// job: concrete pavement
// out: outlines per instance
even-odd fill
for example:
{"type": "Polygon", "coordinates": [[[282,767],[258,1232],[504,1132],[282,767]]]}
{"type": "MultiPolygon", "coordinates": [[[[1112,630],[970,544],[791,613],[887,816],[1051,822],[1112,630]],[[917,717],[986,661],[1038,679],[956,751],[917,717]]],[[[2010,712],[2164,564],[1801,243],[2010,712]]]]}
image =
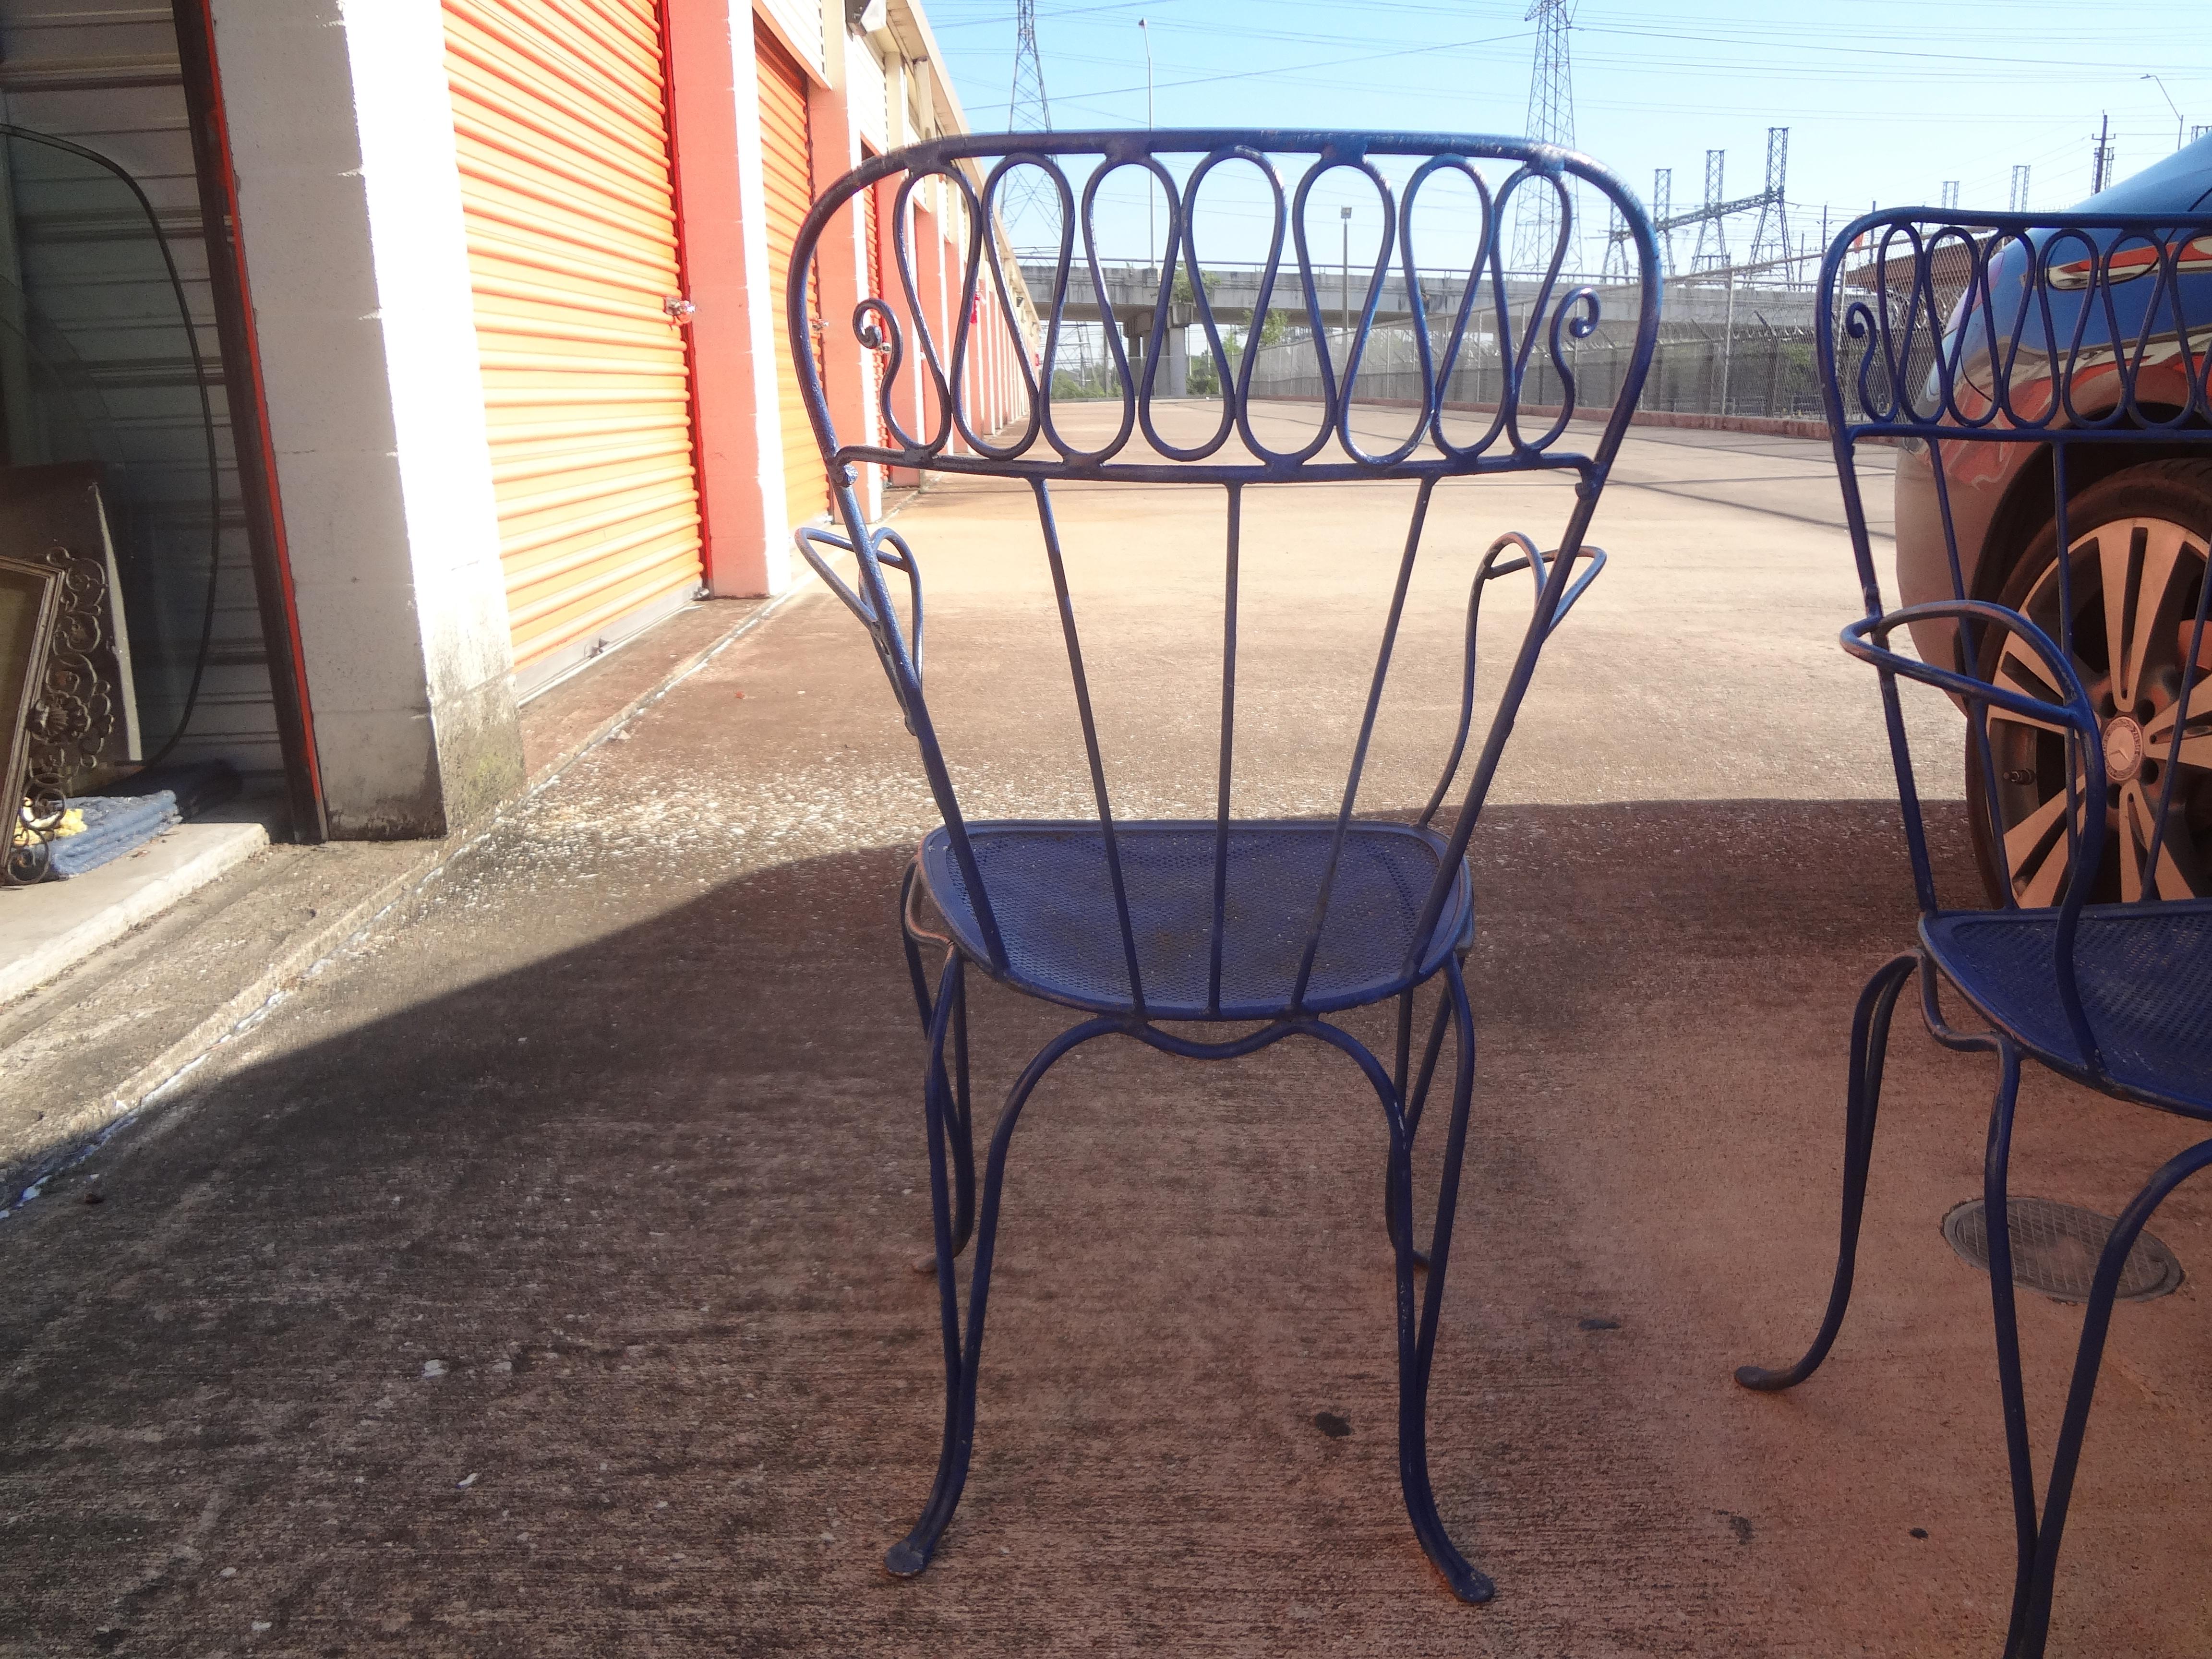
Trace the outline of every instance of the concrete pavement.
{"type": "MultiPolygon", "coordinates": [[[[899,867],[932,813],[871,652],[834,602],[805,597],[677,686],[5,1226],[8,1370],[0,1388],[0,1653],[1984,1655],[2002,1637],[2011,1547],[1984,1279],[1951,1255],[1938,1223],[1977,1188],[1988,1072],[1899,1023],[1853,1317],[1828,1368],[1789,1397],[1743,1394],[1729,1368],[1793,1355],[1815,1322],[1832,1248],[1844,1029],[1863,975],[1908,934],[1911,913],[1870,681],[1832,643],[1856,602],[1823,452],[1790,441],[1668,432],[1632,436],[1598,531],[1615,562],[1553,642],[1478,839],[1480,1096],[1431,1403],[1433,1470],[1446,1522],[1501,1588],[1486,1608],[1453,1603],[1418,1553],[1395,1490],[1390,1263],[1380,1227],[1382,1126],[1349,1066],[1304,1045],[1213,1066],[1093,1045],[1045,1085],[1014,1148],[973,1476],[938,1563],[910,1583],[878,1566],[928,1489],[941,1388],[933,1285],[909,1266],[928,1231],[914,1024],[890,913],[899,867]]],[[[2178,1295],[2119,1310],[2062,1574],[2053,1654],[2179,1655],[2212,1646],[2202,1518],[2212,1484],[2201,1270],[2212,1261],[2212,1194],[2184,1188],[2154,1224],[2193,1276],[2178,1295]]],[[[946,483],[901,518],[928,574],[932,702],[977,814],[1080,811],[1086,792],[1030,506],[1014,489],[946,483]]],[[[1315,810],[1339,781],[1401,534],[1356,491],[1260,492],[1247,507],[1241,811],[1315,810]]],[[[1219,524],[1149,491],[1066,491],[1062,520],[1121,811],[1161,813],[1209,798],[1219,524]]],[[[1565,510],[1558,485],[1507,482],[1441,497],[1364,802],[1401,811],[1426,796],[1456,685],[1464,574],[1490,535],[1565,510]]],[[[2112,1208],[2185,1137],[2178,1126],[2035,1080],[2023,1103],[2014,1189],[2112,1208]]],[[[987,1103],[1059,1018],[988,987],[975,999],[981,1093],[987,1103]]],[[[2032,1411],[2047,1445],[2079,1312],[2024,1300],[2032,1411]]]]}

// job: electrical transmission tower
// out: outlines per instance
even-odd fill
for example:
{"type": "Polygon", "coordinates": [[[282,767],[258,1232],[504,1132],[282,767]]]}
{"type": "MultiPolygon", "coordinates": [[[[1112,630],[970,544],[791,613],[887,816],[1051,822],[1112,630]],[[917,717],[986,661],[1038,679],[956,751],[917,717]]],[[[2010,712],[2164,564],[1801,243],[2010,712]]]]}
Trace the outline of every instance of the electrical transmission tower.
{"type": "Polygon", "coordinates": [[[2030,167],[2023,164],[2012,167],[2008,208],[2011,212],[2024,213],[2028,210],[2030,167]]]}
{"type": "MultiPolygon", "coordinates": [[[[1759,216],[1752,242],[1750,266],[1782,267],[1791,252],[1786,216],[1786,169],[1789,128],[1769,128],[1766,173],[1763,188],[1756,194],[1733,200],[1724,200],[1724,149],[1711,149],[1706,155],[1704,202],[1698,207],[1676,214],[1671,210],[1671,169],[1655,169],[1652,208],[1653,228],[1660,244],[1664,276],[1679,274],[1672,233],[1695,226],[1698,234],[1690,264],[1691,273],[1724,272],[1734,266],[1727,241],[1726,222],[1729,217],[1757,209],[1759,216]]],[[[1613,232],[1615,241],[1626,241],[1625,228],[1613,232]]],[[[1799,279],[1786,274],[1778,280],[1789,284],[1799,279]]],[[[1608,249],[1608,269],[1613,255],[1608,249]]]]}
{"type": "Polygon", "coordinates": [[[1626,283],[1632,279],[1633,273],[1628,251],[1629,239],[1626,222],[1617,205],[1611,210],[1601,276],[1605,283],[1626,283]]]}
{"type": "Polygon", "coordinates": [[[1698,227],[1698,240],[1692,258],[1692,271],[1724,270],[1731,264],[1727,244],[1723,200],[1725,157],[1725,149],[1709,149],[1706,153],[1704,206],[1693,216],[1698,227]]]}
{"type": "MultiPolygon", "coordinates": [[[[1525,18],[1537,21],[1538,30],[1524,136],[1533,141],[1571,149],[1575,143],[1568,30],[1571,22],[1571,0],[1533,0],[1525,18]]],[[[1518,191],[1510,269],[1522,271],[1541,271],[1548,267],[1560,234],[1560,203],[1547,182],[1530,179],[1518,191]]],[[[1579,261],[1570,254],[1565,268],[1573,270],[1579,261]]]]}
{"type": "MultiPolygon", "coordinates": [[[[1612,214],[1601,276],[1607,282],[1630,283],[1638,279],[1639,270],[1626,223],[1617,207],[1612,214]]],[[[1671,168],[1656,168],[1648,211],[1656,228],[1671,217],[1671,168]]],[[[1660,254],[1659,274],[1662,279],[1671,274],[1674,260],[1670,236],[1662,233],[1656,236],[1660,254]]]]}
{"type": "MultiPolygon", "coordinates": [[[[1008,131],[1050,131],[1052,125],[1036,38],[1034,0],[1016,0],[1017,39],[1007,127],[1008,131]]],[[[1006,222],[1025,222],[1030,240],[1050,240],[1042,216],[1057,213],[1057,196],[1032,168],[1019,168],[1010,173],[999,199],[1002,217],[1006,222]]]]}
{"type": "Polygon", "coordinates": [[[1768,129],[1765,184],[1760,200],[1759,216],[1749,256],[1749,263],[1753,265],[1785,259],[1791,252],[1787,225],[1785,191],[1790,129],[1784,126],[1768,129]]]}
{"type": "Polygon", "coordinates": [[[1958,208],[1960,201],[1960,180],[1946,180],[1942,182],[1940,207],[1946,210],[1953,210],[1958,208]]]}

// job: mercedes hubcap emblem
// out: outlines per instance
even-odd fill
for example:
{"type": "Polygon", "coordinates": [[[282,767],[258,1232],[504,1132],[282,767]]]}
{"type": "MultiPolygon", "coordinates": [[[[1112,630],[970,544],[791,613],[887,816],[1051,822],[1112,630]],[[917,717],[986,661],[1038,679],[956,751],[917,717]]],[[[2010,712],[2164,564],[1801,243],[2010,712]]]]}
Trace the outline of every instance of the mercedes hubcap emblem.
{"type": "Polygon", "coordinates": [[[2105,763],[2109,780],[2116,783],[2125,783],[2137,776],[2143,757],[2143,738],[2141,725],[2131,717],[2121,716],[2114,719],[2106,727],[2104,735],[2105,763]]]}

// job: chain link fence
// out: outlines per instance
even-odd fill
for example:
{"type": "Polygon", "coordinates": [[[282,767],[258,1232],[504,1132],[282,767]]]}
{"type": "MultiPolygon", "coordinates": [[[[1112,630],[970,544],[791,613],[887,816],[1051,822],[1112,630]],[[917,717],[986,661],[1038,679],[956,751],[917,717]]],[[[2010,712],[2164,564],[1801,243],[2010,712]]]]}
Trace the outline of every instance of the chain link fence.
{"type": "MultiPolygon", "coordinates": [[[[1809,285],[1765,285],[1716,273],[1713,280],[1668,281],[1656,345],[1639,407],[1644,412],[1821,422],[1825,418],[1817,362],[1814,291],[1809,285]]],[[[1588,337],[1559,342],[1579,413],[1598,416],[1614,405],[1632,353],[1638,295],[1634,287],[1596,286],[1601,320],[1588,337]]],[[[1318,344],[1303,308],[1272,325],[1252,370],[1251,394],[1257,398],[1318,401],[1325,392],[1319,355],[1324,349],[1340,383],[1352,336],[1341,327],[1325,330],[1318,344]]],[[[1354,392],[1357,400],[1404,405],[1422,402],[1425,380],[1410,321],[1378,321],[1369,333],[1354,392]]],[[[1844,313],[1854,302],[1887,311],[1900,344],[1911,301],[1909,281],[1870,260],[1845,274],[1836,300],[1846,405],[1856,416],[1858,364],[1864,345],[1844,332],[1844,313]]],[[[1443,389],[1446,404],[1480,411],[1496,408],[1505,378],[1495,320],[1474,319],[1443,389]]],[[[1058,398],[1119,398],[1122,386],[1097,325],[1068,330],[1053,380],[1058,398]]],[[[1917,318],[1902,371],[1916,390],[1929,375],[1942,328],[1962,285],[1935,271],[1936,319],[1917,318]]],[[[1548,312],[1528,357],[1520,403],[1530,413],[1557,410],[1565,389],[1549,349],[1548,312]]],[[[1218,396],[1218,374],[1197,329],[1188,334],[1188,391],[1193,397],[1218,396]]],[[[1518,351],[1537,284],[1509,278],[1508,346],[1518,351]]],[[[1234,372],[1240,368],[1245,329],[1233,321],[1222,329],[1234,372]]],[[[1442,355],[1453,319],[1448,311],[1431,317],[1431,350],[1442,355]]],[[[1887,374],[1878,351],[1868,388],[1878,402],[1887,396],[1887,374]]],[[[1551,290],[1555,299],[1579,284],[1564,277],[1551,290]]]]}
{"type": "MultiPolygon", "coordinates": [[[[1822,416],[1808,295],[1785,290],[1778,305],[1768,295],[1748,292],[1739,302],[1740,315],[1708,320],[1696,314],[1714,308],[1710,301],[1681,307],[1692,318],[1663,321],[1640,406],[1644,410],[1818,421],[1822,416]],[[1762,313],[1796,313],[1795,319],[1777,325],[1762,313]]],[[[1561,334],[1561,350],[1580,412],[1599,413],[1613,406],[1632,351],[1633,291],[1601,295],[1601,321],[1594,334],[1577,341],[1561,334]]],[[[1424,380],[1411,325],[1378,325],[1369,336],[1354,392],[1357,399],[1411,404],[1422,401],[1424,380]]],[[[1262,347],[1253,373],[1252,395],[1268,398],[1319,399],[1324,391],[1317,347],[1310,334],[1262,347]]],[[[1489,328],[1464,340],[1443,392],[1445,403],[1479,410],[1495,407],[1505,380],[1498,334],[1489,328]]],[[[1528,355],[1520,401],[1528,410],[1556,409],[1565,388],[1541,333],[1528,355]]],[[[1327,337],[1331,364],[1340,377],[1350,338],[1342,330],[1327,337]]],[[[1432,349],[1440,353],[1447,342],[1449,321],[1440,319],[1431,329],[1432,349]]],[[[1526,321],[1516,318],[1505,337],[1516,350],[1526,321]]]]}

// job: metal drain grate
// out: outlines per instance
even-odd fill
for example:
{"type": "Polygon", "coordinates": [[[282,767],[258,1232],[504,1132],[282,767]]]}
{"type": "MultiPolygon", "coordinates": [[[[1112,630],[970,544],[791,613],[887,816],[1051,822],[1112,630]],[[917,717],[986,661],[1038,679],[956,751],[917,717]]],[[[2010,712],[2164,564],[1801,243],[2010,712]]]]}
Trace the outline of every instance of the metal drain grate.
{"type": "MultiPolygon", "coordinates": [[[[2015,1285],[2062,1301],[2087,1302],[2098,1264],[2116,1219],[2083,1208],[2045,1199],[2012,1197],[2007,1205],[2015,1285]]],[[[2139,1234],[2122,1272],[2117,1296],[2123,1300],[2150,1299],[2175,1291],[2184,1280],[2180,1264],[2164,1243],[2146,1231],[2139,1234]]],[[[1989,1271],[1989,1244],[1984,1201],[1976,1200],[1956,1206],[1943,1218],[1942,1232],[1955,1253],[1984,1272],[1989,1271]]]]}

